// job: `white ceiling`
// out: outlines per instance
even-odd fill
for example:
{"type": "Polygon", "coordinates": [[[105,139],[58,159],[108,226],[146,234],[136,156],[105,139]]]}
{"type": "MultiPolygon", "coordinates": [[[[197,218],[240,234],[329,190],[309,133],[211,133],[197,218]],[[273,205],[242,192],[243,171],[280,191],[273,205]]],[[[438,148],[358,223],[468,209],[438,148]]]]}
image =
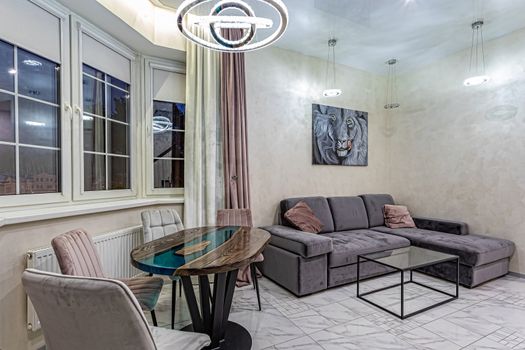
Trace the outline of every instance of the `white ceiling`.
{"type": "MultiPolygon", "coordinates": [[[[406,70],[431,63],[441,58],[469,47],[471,43],[471,33],[470,25],[477,17],[485,18],[484,34],[486,40],[496,38],[521,28],[525,27],[525,0],[283,0],[289,9],[290,25],[284,37],[275,45],[311,56],[326,58],[327,52],[327,40],[333,34],[338,40],[336,55],[338,63],[373,72],[384,73],[386,69],[383,63],[390,58],[399,58],[399,70],[406,70]]],[[[268,14],[258,0],[247,0],[262,17],[268,14]]],[[[156,0],[175,7],[180,4],[181,0],[156,0]]]]}
{"type": "MultiPolygon", "coordinates": [[[[327,54],[327,39],[333,35],[338,39],[336,58],[338,63],[377,73],[385,73],[386,69],[383,62],[390,58],[398,58],[400,71],[408,70],[434,62],[448,55],[470,47],[471,35],[470,23],[481,17],[485,19],[484,34],[487,41],[525,27],[525,0],[284,0],[289,12],[290,22],[288,30],[276,45],[283,48],[325,59],[327,54]]],[[[64,4],[136,49],[149,54],[169,58],[175,51],[153,45],[119,19],[93,0],[59,0],[64,4]]],[[[276,14],[258,0],[244,0],[252,5],[259,16],[271,17],[276,14]]],[[[174,8],[180,4],[182,0],[152,0],[174,8]]],[[[175,23],[172,30],[177,30],[175,23]]]]}

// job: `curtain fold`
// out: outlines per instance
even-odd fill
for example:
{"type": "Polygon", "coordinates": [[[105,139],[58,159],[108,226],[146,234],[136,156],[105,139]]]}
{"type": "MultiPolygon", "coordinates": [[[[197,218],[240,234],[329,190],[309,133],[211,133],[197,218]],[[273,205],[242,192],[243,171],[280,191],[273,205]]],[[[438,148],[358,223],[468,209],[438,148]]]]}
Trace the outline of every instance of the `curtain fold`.
{"type": "MultiPolygon", "coordinates": [[[[224,204],[226,209],[250,209],[250,191],[247,134],[247,118],[245,76],[245,60],[244,53],[221,53],[221,114],[223,134],[224,170],[224,183],[225,189],[224,204]]],[[[224,29],[222,33],[225,38],[231,40],[237,40],[241,38],[243,30],[224,29]]]]}
{"type": "MultiPolygon", "coordinates": [[[[218,53],[199,46],[188,40],[187,44],[186,109],[185,160],[184,224],[188,228],[215,224],[216,214],[217,209],[223,206],[224,190],[223,174],[222,147],[220,133],[220,92],[219,75],[220,57],[218,53]]],[[[197,34],[203,37],[208,34],[201,28],[197,34]]]]}

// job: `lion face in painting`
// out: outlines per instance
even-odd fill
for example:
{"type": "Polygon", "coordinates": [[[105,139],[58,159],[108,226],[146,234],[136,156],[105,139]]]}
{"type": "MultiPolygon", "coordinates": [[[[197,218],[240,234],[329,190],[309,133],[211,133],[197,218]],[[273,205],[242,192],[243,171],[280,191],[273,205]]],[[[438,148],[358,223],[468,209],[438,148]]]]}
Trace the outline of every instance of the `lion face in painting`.
{"type": "Polygon", "coordinates": [[[314,151],[314,159],[316,164],[367,165],[367,113],[340,108],[318,105],[314,105],[313,115],[314,151]]]}

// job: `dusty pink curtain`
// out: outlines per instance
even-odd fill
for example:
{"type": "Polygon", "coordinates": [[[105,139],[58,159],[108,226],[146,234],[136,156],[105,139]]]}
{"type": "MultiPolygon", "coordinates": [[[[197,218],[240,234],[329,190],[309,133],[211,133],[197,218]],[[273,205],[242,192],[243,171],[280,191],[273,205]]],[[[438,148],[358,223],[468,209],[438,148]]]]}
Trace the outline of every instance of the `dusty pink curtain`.
{"type": "MultiPolygon", "coordinates": [[[[221,53],[221,112],[223,136],[224,161],[225,209],[250,209],[250,195],[247,132],[247,119],[244,53],[221,53]]],[[[243,30],[229,30],[223,30],[224,37],[230,40],[240,39],[243,30]]]]}

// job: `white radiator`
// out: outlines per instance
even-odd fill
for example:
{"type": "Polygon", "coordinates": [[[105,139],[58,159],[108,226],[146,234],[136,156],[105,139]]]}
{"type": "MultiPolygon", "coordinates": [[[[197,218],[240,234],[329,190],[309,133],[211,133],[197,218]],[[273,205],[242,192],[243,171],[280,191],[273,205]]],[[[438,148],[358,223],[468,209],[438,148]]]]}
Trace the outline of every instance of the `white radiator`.
{"type": "MultiPolygon", "coordinates": [[[[137,226],[93,237],[94,243],[100,256],[104,272],[107,277],[122,278],[128,278],[139,274],[141,272],[130,264],[130,253],[133,248],[143,243],[142,226],[137,226]]],[[[27,251],[27,267],[45,271],[61,273],[52,247],[43,248],[27,251]]],[[[41,326],[35,311],[28,297],[27,300],[27,328],[32,331],[40,330],[41,326]]]]}

